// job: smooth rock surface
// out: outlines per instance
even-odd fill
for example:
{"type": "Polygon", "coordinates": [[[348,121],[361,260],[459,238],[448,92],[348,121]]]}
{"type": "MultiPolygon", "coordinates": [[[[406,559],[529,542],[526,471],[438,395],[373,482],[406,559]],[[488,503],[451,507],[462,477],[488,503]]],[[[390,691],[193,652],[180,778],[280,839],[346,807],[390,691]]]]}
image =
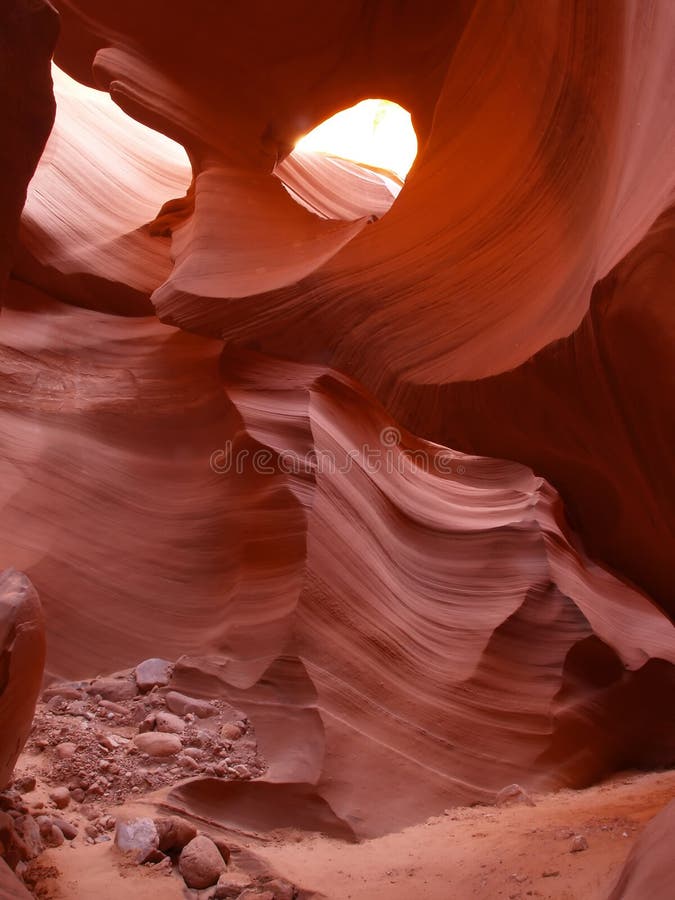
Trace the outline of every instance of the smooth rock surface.
{"type": "Polygon", "coordinates": [[[10,781],[16,760],[29,734],[36,701],[40,691],[45,655],[45,628],[42,608],[35,589],[27,577],[12,568],[0,572],[0,789],[4,788],[10,781]]]}
{"type": "Polygon", "coordinates": [[[207,888],[217,883],[219,877],[226,870],[226,864],[214,842],[204,835],[198,835],[187,844],[182,851],[179,860],[179,870],[188,887],[199,889],[207,888]]]}
{"type": "Polygon", "coordinates": [[[182,750],[182,743],[178,735],[159,732],[147,732],[136,735],[133,740],[136,747],[142,752],[154,757],[165,757],[174,755],[182,750]]]}

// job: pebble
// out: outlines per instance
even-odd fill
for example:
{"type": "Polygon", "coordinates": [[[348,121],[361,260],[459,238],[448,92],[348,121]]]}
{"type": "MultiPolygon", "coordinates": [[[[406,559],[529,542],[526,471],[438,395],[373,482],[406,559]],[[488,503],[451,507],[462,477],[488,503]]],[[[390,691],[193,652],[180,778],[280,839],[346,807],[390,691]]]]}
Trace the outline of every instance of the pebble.
{"type": "Polygon", "coordinates": [[[68,759],[73,757],[77,749],[77,744],[70,742],[61,742],[55,748],[55,754],[60,759],[68,759]]]}
{"type": "Polygon", "coordinates": [[[495,803],[498,806],[502,806],[521,802],[532,807],[536,805],[526,790],[519,785],[514,783],[500,790],[496,796],[495,803]]]}
{"type": "Polygon", "coordinates": [[[573,853],[584,851],[589,848],[588,842],[584,835],[575,835],[570,848],[570,852],[573,853]]]}

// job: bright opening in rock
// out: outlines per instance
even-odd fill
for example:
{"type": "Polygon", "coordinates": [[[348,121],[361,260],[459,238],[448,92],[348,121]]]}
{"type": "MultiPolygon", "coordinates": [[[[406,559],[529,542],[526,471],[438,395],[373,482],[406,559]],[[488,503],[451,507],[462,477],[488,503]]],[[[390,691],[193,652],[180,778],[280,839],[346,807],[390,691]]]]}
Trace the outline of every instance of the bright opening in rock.
{"type": "Polygon", "coordinates": [[[403,182],[417,154],[417,140],[412,124],[410,113],[392,101],[377,99],[368,99],[338,113],[324,122],[296,143],[296,148],[302,151],[314,151],[342,158],[391,173],[403,182]]]}
{"type": "Polygon", "coordinates": [[[389,209],[398,195],[417,153],[417,140],[409,112],[394,102],[381,99],[367,99],[329,118],[297,142],[293,153],[277,168],[276,173],[296,201],[324,218],[355,219],[367,214],[379,218],[389,209]]]}

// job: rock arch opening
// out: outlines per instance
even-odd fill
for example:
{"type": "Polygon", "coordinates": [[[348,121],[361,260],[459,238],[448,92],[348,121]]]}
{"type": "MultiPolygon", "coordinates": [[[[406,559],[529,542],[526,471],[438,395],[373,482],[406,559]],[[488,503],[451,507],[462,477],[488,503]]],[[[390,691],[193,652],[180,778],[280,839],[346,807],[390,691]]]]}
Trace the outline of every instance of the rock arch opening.
{"type": "Polygon", "coordinates": [[[353,220],[368,214],[379,219],[391,208],[401,189],[417,154],[417,140],[410,113],[395,102],[383,99],[367,99],[330,117],[297,141],[294,151],[278,166],[275,172],[293,198],[299,203],[324,218],[353,220]]]}

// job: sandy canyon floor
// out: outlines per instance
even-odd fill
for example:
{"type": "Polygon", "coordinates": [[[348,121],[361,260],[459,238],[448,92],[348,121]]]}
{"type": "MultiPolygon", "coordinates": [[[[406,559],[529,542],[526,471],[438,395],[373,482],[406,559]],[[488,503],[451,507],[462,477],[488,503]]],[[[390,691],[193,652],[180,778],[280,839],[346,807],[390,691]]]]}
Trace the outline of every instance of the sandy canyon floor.
{"type": "MultiPolygon", "coordinates": [[[[536,806],[456,808],[401,832],[358,844],[294,832],[246,835],[212,829],[213,836],[225,837],[232,848],[235,871],[238,858],[252,859],[304,889],[303,894],[337,900],[450,900],[506,898],[517,900],[535,897],[551,900],[600,900],[608,895],[628,854],[646,822],[655,815],[675,796],[675,770],[656,773],[623,773],[588,790],[563,790],[550,794],[533,795],[536,806]],[[584,835],[589,847],[582,852],[570,852],[575,835],[584,835]]],[[[87,822],[81,811],[72,808],[62,814],[80,828],[80,836],[44,853],[34,866],[34,893],[42,900],[118,900],[121,896],[142,900],[164,900],[201,896],[185,889],[182,878],[158,867],[134,865],[120,854],[109,839],[97,844],[85,843],[84,832],[87,822]]],[[[36,789],[25,797],[27,803],[50,805],[40,754],[25,752],[20,761],[18,774],[37,776],[36,789]]],[[[105,810],[113,817],[133,817],[162,802],[162,791],[105,810]]],[[[199,827],[208,833],[209,827],[198,821],[199,827]]]]}

